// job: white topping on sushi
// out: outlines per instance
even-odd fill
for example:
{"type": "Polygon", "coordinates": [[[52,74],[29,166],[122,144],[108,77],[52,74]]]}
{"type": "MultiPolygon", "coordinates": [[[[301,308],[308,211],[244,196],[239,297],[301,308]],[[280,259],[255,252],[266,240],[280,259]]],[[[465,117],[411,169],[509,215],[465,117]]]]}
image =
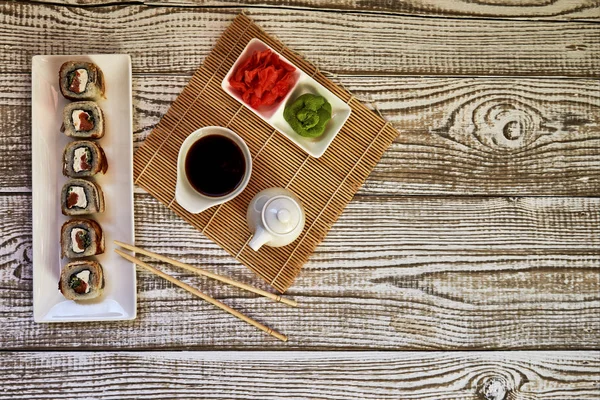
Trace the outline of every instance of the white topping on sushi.
{"type": "Polygon", "coordinates": [[[71,238],[72,251],[75,253],[83,253],[85,250],[85,245],[81,246],[78,242],[77,237],[80,233],[85,234],[87,234],[87,231],[83,229],[79,228],[76,228],[72,229],[70,234],[71,238]]]}
{"type": "Polygon", "coordinates": [[[74,153],[73,162],[73,168],[74,172],[79,172],[83,170],[88,170],[90,161],[89,158],[89,150],[85,147],[80,147],[75,149],[74,153]],[[83,167],[85,164],[86,168],[83,167]]]}
{"type": "Polygon", "coordinates": [[[88,71],[85,69],[78,69],[74,72],[76,76],[75,76],[71,85],[69,89],[76,93],[80,93],[85,92],[88,81],[88,71]]]}
{"type": "Polygon", "coordinates": [[[76,277],[83,281],[86,285],[85,293],[89,293],[90,289],[89,281],[90,277],[90,273],[91,274],[89,270],[83,270],[76,274],[76,277]]]}
{"type": "Polygon", "coordinates": [[[71,186],[68,193],[67,200],[67,208],[71,208],[75,207],[86,208],[88,204],[87,198],[83,187],[77,186],[71,186]]]}
{"type": "Polygon", "coordinates": [[[87,126],[82,128],[82,114],[83,116],[83,120],[85,121],[89,121],[90,114],[89,114],[83,110],[79,109],[75,110],[73,110],[71,115],[72,119],[73,125],[74,126],[76,131],[87,130],[89,129],[83,129],[87,127],[87,126]]]}

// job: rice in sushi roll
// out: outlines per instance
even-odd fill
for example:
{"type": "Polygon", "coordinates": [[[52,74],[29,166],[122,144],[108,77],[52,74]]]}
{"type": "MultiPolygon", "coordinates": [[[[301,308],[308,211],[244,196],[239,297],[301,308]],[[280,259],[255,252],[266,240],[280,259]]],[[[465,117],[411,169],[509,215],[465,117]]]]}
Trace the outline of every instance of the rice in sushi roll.
{"type": "Polygon", "coordinates": [[[106,173],[108,166],[105,154],[101,146],[94,142],[81,140],[69,143],[65,148],[63,154],[63,175],[71,177],[87,177],[95,175],[99,173],[106,173]]]}
{"type": "Polygon", "coordinates": [[[102,111],[98,105],[92,101],[82,101],[67,104],[63,110],[63,122],[61,129],[67,136],[75,138],[90,139],[98,139],[104,137],[104,120],[102,111]]]}
{"type": "Polygon", "coordinates": [[[69,179],[62,189],[61,196],[61,200],[62,214],[70,216],[104,212],[105,207],[104,202],[104,196],[102,191],[98,185],[90,181],[82,179],[69,179]]]}
{"type": "Polygon", "coordinates": [[[103,233],[101,227],[96,221],[87,219],[71,219],[63,224],[61,228],[61,258],[78,258],[91,256],[104,253],[105,248],[105,243],[103,233]]]}
{"type": "Polygon", "coordinates": [[[65,298],[78,301],[83,300],[88,300],[96,298],[102,295],[105,283],[103,270],[101,265],[95,261],[82,260],[69,263],[62,269],[59,282],[59,289],[65,298]]]}
{"type": "Polygon", "coordinates": [[[73,101],[82,100],[96,100],[104,96],[105,86],[103,72],[96,64],[87,62],[69,61],[62,64],[59,73],[59,84],[62,95],[66,98],[73,101]]]}

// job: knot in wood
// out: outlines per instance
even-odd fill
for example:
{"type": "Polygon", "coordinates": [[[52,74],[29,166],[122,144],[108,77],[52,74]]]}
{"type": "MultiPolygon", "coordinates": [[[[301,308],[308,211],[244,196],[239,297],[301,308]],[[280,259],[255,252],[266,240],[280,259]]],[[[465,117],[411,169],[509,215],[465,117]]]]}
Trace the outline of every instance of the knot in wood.
{"type": "Polygon", "coordinates": [[[553,133],[558,129],[546,125],[547,120],[543,114],[543,110],[535,100],[522,96],[512,96],[498,95],[491,93],[484,93],[461,106],[459,110],[451,115],[445,126],[432,130],[437,134],[466,144],[477,143],[492,149],[500,154],[514,152],[532,143],[540,137],[553,133]]]}
{"type": "Polygon", "coordinates": [[[520,148],[525,145],[531,140],[533,135],[540,127],[542,118],[537,110],[526,103],[515,99],[495,99],[487,102],[480,110],[474,114],[476,130],[474,133],[482,143],[487,143],[490,147],[508,150],[520,148]]]}
{"type": "Polygon", "coordinates": [[[519,139],[522,135],[523,134],[522,130],[522,126],[520,122],[518,121],[510,121],[504,126],[503,131],[504,137],[509,140],[515,140],[519,139]]]}
{"type": "Polygon", "coordinates": [[[484,382],[479,391],[479,395],[482,400],[505,400],[509,389],[506,380],[502,377],[498,376],[489,378],[484,382]]]}

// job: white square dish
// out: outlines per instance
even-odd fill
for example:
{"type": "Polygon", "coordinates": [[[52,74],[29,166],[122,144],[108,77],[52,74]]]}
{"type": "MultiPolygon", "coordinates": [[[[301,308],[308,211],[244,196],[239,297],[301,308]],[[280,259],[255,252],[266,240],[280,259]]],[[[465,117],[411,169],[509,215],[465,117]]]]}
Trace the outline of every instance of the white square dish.
{"type": "Polygon", "coordinates": [[[118,320],[130,320],[136,317],[137,300],[135,266],[114,253],[114,239],[134,244],[133,183],[132,102],[131,63],[129,55],[47,56],[33,56],[32,65],[32,193],[33,215],[33,291],[34,321],[39,322],[62,322],[118,320]],[[95,300],[80,302],[65,299],[58,289],[60,270],[69,261],[60,257],[60,228],[68,218],[62,215],[60,200],[61,189],[67,178],[62,175],[62,155],[64,147],[72,140],[60,131],[63,107],[70,101],[62,97],[58,82],[58,73],[61,65],[69,60],[94,62],[103,72],[106,86],[105,98],[97,102],[104,113],[106,134],[98,142],[105,151],[108,163],[108,169],[105,175],[97,175],[94,179],[103,190],[106,204],[105,213],[89,215],[100,224],[104,232],[106,249],[104,253],[94,258],[102,264],[105,274],[105,286],[103,295],[95,300]]]}
{"type": "Polygon", "coordinates": [[[307,153],[316,158],[321,157],[351,114],[351,107],[318,82],[297,67],[294,73],[294,85],[288,93],[280,102],[268,107],[255,109],[243,101],[240,94],[233,88],[229,82],[230,77],[241,63],[256,51],[262,51],[269,49],[287,63],[293,66],[291,62],[259,39],[253,38],[247,45],[226,75],[221,84],[223,90],[293,142],[307,153]],[[307,138],[296,133],[284,118],[283,114],[286,105],[301,95],[307,93],[317,94],[324,97],[332,106],[332,118],[327,124],[325,131],[319,138],[307,138]]]}

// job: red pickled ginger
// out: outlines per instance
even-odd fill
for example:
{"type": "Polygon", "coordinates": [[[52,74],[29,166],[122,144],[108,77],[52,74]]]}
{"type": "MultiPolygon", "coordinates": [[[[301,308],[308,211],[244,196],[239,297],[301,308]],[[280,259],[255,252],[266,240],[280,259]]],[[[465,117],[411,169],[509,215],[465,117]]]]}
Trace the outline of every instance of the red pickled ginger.
{"type": "Polygon", "coordinates": [[[294,83],[293,77],[294,67],[281,60],[277,54],[273,53],[269,48],[261,52],[256,51],[249,57],[243,61],[229,78],[229,82],[233,89],[241,93],[243,101],[255,109],[261,106],[270,106],[281,100],[291,89],[294,83]]]}

